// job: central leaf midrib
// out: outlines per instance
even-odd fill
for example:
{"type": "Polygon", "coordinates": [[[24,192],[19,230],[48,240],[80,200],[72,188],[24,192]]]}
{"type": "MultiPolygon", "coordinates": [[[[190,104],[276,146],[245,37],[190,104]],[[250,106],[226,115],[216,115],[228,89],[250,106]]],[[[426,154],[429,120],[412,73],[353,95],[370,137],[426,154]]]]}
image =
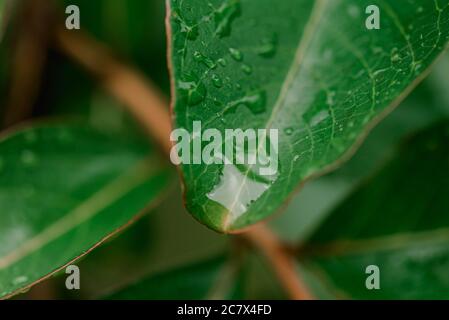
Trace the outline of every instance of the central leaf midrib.
{"type": "MultiPolygon", "coordinates": [[[[280,93],[275,103],[269,118],[266,123],[265,127],[266,131],[270,129],[275,118],[284,105],[285,100],[295,79],[301,68],[302,63],[306,55],[306,53],[314,34],[314,30],[321,18],[325,8],[326,0],[316,0],[310,14],[310,16],[305,26],[303,34],[297,46],[293,61],[285,78],[281,87],[280,93]]],[[[239,187],[235,199],[236,199],[230,209],[228,208],[229,212],[223,221],[224,230],[227,230],[229,226],[233,221],[229,221],[229,215],[232,215],[235,205],[238,201],[248,178],[248,174],[252,167],[251,165],[244,174],[245,178],[239,187]]],[[[260,147],[263,144],[259,144],[260,147]]]]}

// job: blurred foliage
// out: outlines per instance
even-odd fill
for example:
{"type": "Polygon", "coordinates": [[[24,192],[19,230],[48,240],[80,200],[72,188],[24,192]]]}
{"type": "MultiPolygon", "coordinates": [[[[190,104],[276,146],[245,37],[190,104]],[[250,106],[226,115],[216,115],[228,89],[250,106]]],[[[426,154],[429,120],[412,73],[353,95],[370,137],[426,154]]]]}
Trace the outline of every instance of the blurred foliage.
{"type": "Polygon", "coordinates": [[[449,267],[449,253],[448,248],[449,236],[449,202],[446,197],[449,192],[449,121],[445,120],[422,131],[407,140],[396,150],[391,160],[378,172],[362,184],[339,206],[330,215],[299,250],[299,255],[302,261],[315,272],[322,281],[328,284],[343,297],[362,299],[449,299],[446,289],[449,285],[447,274],[449,267]],[[371,264],[380,268],[379,281],[380,290],[367,290],[365,268],[371,264]]]}

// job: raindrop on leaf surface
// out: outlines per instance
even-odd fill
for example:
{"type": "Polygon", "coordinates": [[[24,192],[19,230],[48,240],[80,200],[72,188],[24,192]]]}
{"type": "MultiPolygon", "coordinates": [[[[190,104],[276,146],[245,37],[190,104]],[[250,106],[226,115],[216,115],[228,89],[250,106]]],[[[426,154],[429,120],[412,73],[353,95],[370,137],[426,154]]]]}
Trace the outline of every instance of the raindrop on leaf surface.
{"type": "Polygon", "coordinates": [[[199,51],[195,51],[193,55],[194,58],[196,62],[202,63],[211,69],[214,69],[216,66],[212,59],[209,58],[204,55],[200,52],[199,51]]]}
{"type": "Polygon", "coordinates": [[[217,75],[215,74],[213,75],[212,76],[212,82],[215,87],[220,88],[223,86],[223,82],[221,78],[217,75]]]}
{"type": "Polygon", "coordinates": [[[231,56],[234,60],[239,62],[243,60],[243,54],[237,49],[233,48],[229,48],[229,52],[231,56]]]}
{"type": "Polygon", "coordinates": [[[191,106],[196,105],[203,101],[205,98],[207,93],[206,88],[202,82],[195,76],[191,74],[184,74],[182,78],[178,83],[179,88],[183,97],[187,100],[187,104],[191,106]]]}
{"type": "Polygon", "coordinates": [[[214,12],[215,31],[221,39],[222,38],[230,35],[231,31],[231,26],[234,19],[241,15],[241,11],[240,4],[240,0],[227,0],[214,12]]]}

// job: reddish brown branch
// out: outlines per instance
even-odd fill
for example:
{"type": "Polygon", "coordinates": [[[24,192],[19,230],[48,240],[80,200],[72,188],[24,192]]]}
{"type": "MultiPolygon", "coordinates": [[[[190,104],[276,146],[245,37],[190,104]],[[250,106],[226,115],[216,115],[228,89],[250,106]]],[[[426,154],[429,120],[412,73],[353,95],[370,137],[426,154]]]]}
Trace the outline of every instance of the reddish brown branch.
{"type": "Polygon", "coordinates": [[[99,78],[106,90],[125,106],[164,150],[168,154],[171,147],[170,137],[171,129],[171,121],[167,106],[168,104],[158,89],[136,70],[120,62],[102,45],[80,32],[67,30],[61,26],[56,32],[56,41],[60,49],[84,67],[91,73],[99,78]]]}
{"type": "Polygon", "coordinates": [[[289,254],[275,234],[263,224],[261,224],[254,227],[242,235],[246,238],[256,247],[261,251],[273,268],[280,282],[289,295],[290,298],[296,300],[311,300],[313,297],[301,279],[299,273],[295,269],[294,257],[289,254]]]}

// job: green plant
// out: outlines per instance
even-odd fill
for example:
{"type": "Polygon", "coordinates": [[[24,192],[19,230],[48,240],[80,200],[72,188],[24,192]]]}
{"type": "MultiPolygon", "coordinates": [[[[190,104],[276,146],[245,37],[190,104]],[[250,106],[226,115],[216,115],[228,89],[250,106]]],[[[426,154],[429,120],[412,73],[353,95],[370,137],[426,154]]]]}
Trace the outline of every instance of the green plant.
{"type": "Polygon", "coordinates": [[[374,1],[381,11],[381,29],[367,31],[365,8],[375,3],[365,0],[282,0],[273,5],[273,0],[167,0],[166,21],[170,78],[165,70],[163,25],[164,5],[158,1],[22,1],[0,2],[0,84],[3,91],[3,133],[0,146],[0,297],[10,297],[43,282],[27,294],[32,297],[94,297],[143,299],[226,298],[447,298],[448,237],[449,143],[448,58],[442,54],[449,40],[449,4],[442,0],[374,1]],[[277,171],[267,177],[258,173],[257,166],[214,163],[179,164],[179,179],[167,160],[173,153],[170,129],[185,129],[194,139],[194,120],[224,136],[227,129],[279,129],[277,171]],[[107,243],[80,262],[83,284],[80,293],[68,294],[57,277],[46,280],[103,243],[107,243]],[[64,6],[75,3],[81,11],[81,32],[64,28],[64,6]],[[369,265],[380,269],[380,290],[368,289],[369,265]],[[189,213],[216,233],[186,218],[176,180],[182,181],[184,203],[189,213]],[[283,216],[265,221],[292,198],[283,216]],[[147,211],[152,212],[118,237],[114,237],[147,211]],[[172,120],[168,113],[169,77],[171,82],[172,120]],[[22,121],[56,114],[53,121],[22,121]],[[428,74],[438,57],[442,57],[428,78],[415,89],[428,74]],[[268,264],[274,276],[263,275],[268,264]]]}

